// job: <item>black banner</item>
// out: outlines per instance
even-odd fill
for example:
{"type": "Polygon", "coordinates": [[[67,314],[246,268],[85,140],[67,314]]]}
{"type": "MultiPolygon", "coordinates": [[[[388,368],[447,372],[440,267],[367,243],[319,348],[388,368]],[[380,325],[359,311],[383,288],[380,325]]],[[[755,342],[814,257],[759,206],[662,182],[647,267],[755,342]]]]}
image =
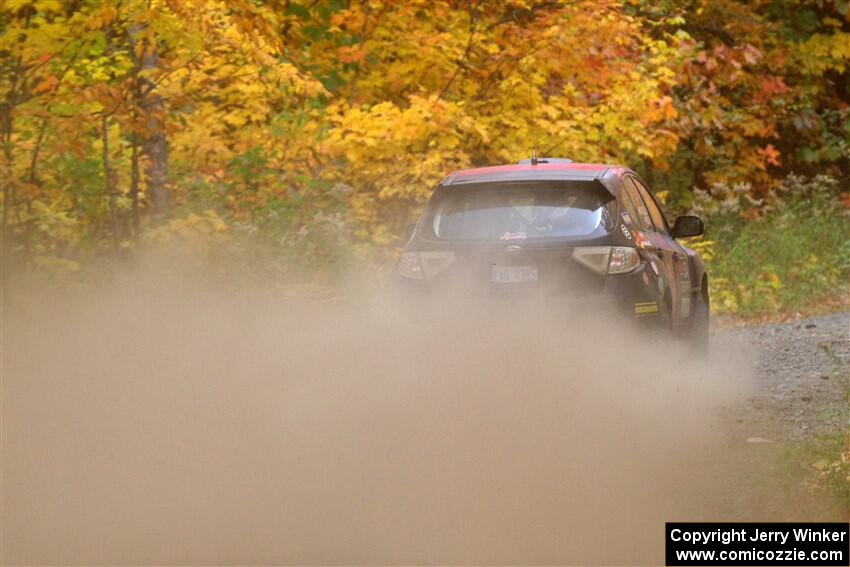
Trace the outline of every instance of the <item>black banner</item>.
{"type": "Polygon", "coordinates": [[[776,565],[793,566],[850,566],[850,524],[846,523],[666,523],[666,566],[712,566],[717,565],[756,566],[776,565]]]}

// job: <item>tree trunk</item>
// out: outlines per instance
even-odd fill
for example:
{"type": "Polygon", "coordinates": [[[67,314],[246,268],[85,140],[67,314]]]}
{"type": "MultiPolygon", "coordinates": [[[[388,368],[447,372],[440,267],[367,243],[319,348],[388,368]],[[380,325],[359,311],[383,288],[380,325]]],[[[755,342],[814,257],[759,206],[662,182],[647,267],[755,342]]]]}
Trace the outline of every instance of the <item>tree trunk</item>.
{"type": "Polygon", "coordinates": [[[110,165],[109,150],[108,117],[104,113],[101,118],[102,138],[102,158],[104,174],[105,190],[108,200],[110,220],[110,232],[112,233],[113,249],[113,253],[117,256],[120,250],[120,241],[121,237],[118,220],[117,201],[117,196],[113,182],[113,173],[110,165]]]}
{"type": "Polygon", "coordinates": [[[141,148],[142,156],[146,158],[144,174],[152,215],[155,220],[164,217],[170,207],[172,196],[168,184],[168,148],[165,130],[165,111],[163,99],[155,90],[155,86],[150,77],[150,73],[144,73],[158,67],[156,44],[146,37],[140,39],[145,24],[131,23],[128,29],[129,42],[131,54],[135,63],[138,90],[140,97],[137,102],[145,127],[141,148]]]}
{"type": "Polygon", "coordinates": [[[11,105],[4,104],[0,110],[0,143],[3,147],[2,154],[2,163],[0,163],[0,185],[2,185],[2,217],[0,229],[0,248],[0,254],[4,253],[7,246],[10,246],[9,238],[11,232],[9,226],[9,215],[11,207],[11,201],[13,197],[12,176],[11,134],[12,128],[11,105]]]}
{"type": "Polygon", "coordinates": [[[132,233],[136,247],[139,241],[140,231],[139,198],[139,145],[135,134],[132,135],[131,158],[131,173],[130,190],[132,218],[132,233]]]}

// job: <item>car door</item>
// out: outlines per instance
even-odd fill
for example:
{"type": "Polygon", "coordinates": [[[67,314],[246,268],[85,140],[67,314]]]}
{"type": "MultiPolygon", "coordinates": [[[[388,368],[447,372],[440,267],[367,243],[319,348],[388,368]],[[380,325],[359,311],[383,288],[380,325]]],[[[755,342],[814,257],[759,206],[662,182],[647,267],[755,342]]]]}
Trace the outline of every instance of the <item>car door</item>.
{"type": "Polygon", "coordinates": [[[670,284],[676,291],[670,295],[673,302],[673,313],[674,321],[678,323],[690,316],[691,308],[691,294],[690,273],[687,255],[683,247],[676,239],[671,236],[667,221],[658,204],[643,181],[635,176],[630,176],[631,180],[647,208],[655,229],[655,233],[660,245],[660,251],[664,261],[673,271],[674,279],[670,284]]]}
{"type": "Polygon", "coordinates": [[[654,202],[648,194],[645,198],[641,192],[642,186],[636,177],[630,174],[623,177],[623,187],[636,212],[636,222],[643,232],[642,237],[639,241],[646,258],[656,276],[660,279],[659,288],[660,300],[665,301],[664,295],[670,296],[666,299],[672,328],[675,328],[680,317],[681,307],[680,288],[678,282],[677,260],[680,253],[669,236],[663,217],[659,218],[651,206],[654,202]]]}

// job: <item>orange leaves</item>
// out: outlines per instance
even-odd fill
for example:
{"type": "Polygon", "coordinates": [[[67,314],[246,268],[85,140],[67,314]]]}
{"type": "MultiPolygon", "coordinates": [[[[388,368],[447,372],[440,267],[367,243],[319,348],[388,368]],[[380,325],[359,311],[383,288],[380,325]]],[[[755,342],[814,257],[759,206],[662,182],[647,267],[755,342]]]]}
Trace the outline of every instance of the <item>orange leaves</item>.
{"type": "Polygon", "coordinates": [[[666,95],[652,102],[659,110],[661,119],[670,120],[676,117],[678,113],[675,108],[671,97],[666,95]]]}
{"type": "Polygon", "coordinates": [[[766,99],[778,95],[786,94],[789,90],[782,76],[768,75],[759,77],[760,89],[766,99]]]}
{"type": "Polygon", "coordinates": [[[56,87],[60,82],[59,78],[52,74],[46,76],[40,80],[40,82],[33,87],[32,92],[34,94],[39,94],[44,93],[50,91],[56,87]]]}
{"type": "Polygon", "coordinates": [[[118,12],[108,1],[104,1],[101,5],[99,10],[86,22],[86,27],[92,30],[101,29],[110,24],[118,17],[118,12]]]}
{"type": "Polygon", "coordinates": [[[779,157],[780,157],[780,152],[771,144],[767,144],[765,147],[760,149],[759,152],[763,157],[765,162],[770,165],[776,166],[780,166],[781,164],[779,157]]]}
{"type": "Polygon", "coordinates": [[[361,62],[365,58],[366,52],[358,45],[354,45],[350,46],[342,46],[338,48],[338,55],[340,63],[348,63],[361,62]]]}

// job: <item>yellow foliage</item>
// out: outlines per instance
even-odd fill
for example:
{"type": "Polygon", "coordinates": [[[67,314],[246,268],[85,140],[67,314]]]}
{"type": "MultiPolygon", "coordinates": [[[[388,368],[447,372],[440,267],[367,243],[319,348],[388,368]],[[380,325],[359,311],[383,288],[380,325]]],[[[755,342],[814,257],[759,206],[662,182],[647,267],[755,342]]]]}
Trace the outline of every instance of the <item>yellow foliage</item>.
{"type": "Polygon", "coordinates": [[[711,240],[703,240],[702,237],[695,237],[688,240],[686,244],[690,249],[696,250],[705,261],[710,261],[714,258],[715,252],[715,242],[711,240]]]}
{"type": "Polygon", "coordinates": [[[160,226],[147,231],[144,236],[144,240],[147,246],[161,255],[177,258],[201,265],[206,258],[228,244],[230,240],[227,225],[214,210],[207,210],[201,215],[190,213],[183,217],[175,218],[160,226]]]}
{"type": "Polygon", "coordinates": [[[810,73],[820,75],[829,70],[833,70],[842,73],[850,67],[850,32],[835,31],[831,34],[815,34],[810,37],[799,47],[798,58],[805,69],[810,73]]]}
{"type": "MultiPolygon", "coordinates": [[[[842,159],[847,152],[841,110],[822,78],[827,71],[846,72],[850,58],[850,37],[834,12],[820,18],[818,30],[801,40],[765,36],[773,16],[755,16],[764,2],[752,6],[730,0],[679,2],[657,6],[645,0],[541,4],[532,0],[492,3],[428,0],[341,2],[262,2],[235,0],[121,2],[89,0],[74,2],[12,0],[3,6],[2,38],[9,65],[0,84],[0,100],[9,101],[11,122],[0,135],[13,154],[0,172],[14,190],[9,210],[19,233],[37,236],[39,252],[60,254],[62,240],[76,244],[90,238],[100,250],[138,240],[128,211],[146,211],[148,155],[141,156],[137,208],[130,194],[133,149],[147,155],[144,139],[161,124],[167,140],[169,176],[176,210],[216,206],[237,222],[299,232],[318,211],[353,216],[361,243],[392,244],[443,175],[455,169],[516,161],[529,156],[533,144],[542,155],[670,170],[670,179],[695,170],[700,184],[740,177],[751,181],[755,192],[770,185],[774,171],[804,152],[779,136],[795,127],[814,149],[805,162],[842,159]],[[330,187],[350,187],[340,199],[329,198],[330,187]],[[736,40],[701,33],[716,27],[736,40]],[[155,65],[139,65],[142,58],[155,59],[155,65]]],[[[148,232],[147,242],[170,241],[192,246],[199,238],[225,238],[226,223],[206,213],[180,217],[148,232]]],[[[710,258],[711,241],[695,245],[710,258]]],[[[775,282],[766,276],[758,284],[769,291],[775,282]]],[[[729,287],[729,294],[754,293],[729,287]]],[[[683,187],[670,184],[678,197],[683,187]]]]}

